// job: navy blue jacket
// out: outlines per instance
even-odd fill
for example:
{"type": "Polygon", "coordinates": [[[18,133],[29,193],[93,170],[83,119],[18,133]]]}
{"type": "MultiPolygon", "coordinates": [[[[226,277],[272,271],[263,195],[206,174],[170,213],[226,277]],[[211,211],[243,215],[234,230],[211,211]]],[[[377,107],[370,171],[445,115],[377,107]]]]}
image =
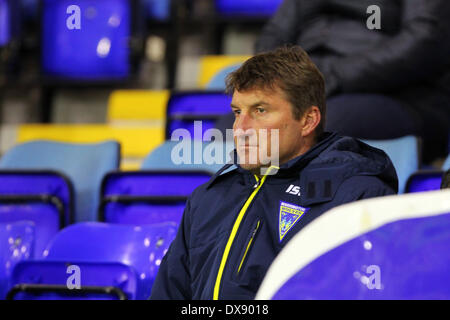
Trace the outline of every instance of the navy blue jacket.
{"type": "Polygon", "coordinates": [[[356,200],[396,193],[398,184],[395,170],[388,156],[382,151],[349,137],[341,137],[334,134],[325,134],[321,140],[306,153],[282,165],[275,175],[269,175],[259,179],[249,172],[239,167],[224,173],[231,165],[226,166],[213,176],[209,182],[197,188],[188,200],[178,233],[162,262],[152,290],[151,299],[253,299],[272,261],[289,240],[311,221],[333,207],[356,200]]]}

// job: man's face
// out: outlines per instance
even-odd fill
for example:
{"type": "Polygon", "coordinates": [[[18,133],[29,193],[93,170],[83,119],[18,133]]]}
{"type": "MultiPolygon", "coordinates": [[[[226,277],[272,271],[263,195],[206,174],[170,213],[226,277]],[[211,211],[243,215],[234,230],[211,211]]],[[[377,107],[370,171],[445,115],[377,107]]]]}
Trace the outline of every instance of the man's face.
{"type": "Polygon", "coordinates": [[[232,99],[231,106],[235,116],[235,121],[233,126],[234,134],[234,140],[241,165],[244,169],[254,171],[262,167],[269,167],[268,161],[274,164],[273,157],[278,157],[278,164],[282,164],[298,156],[304,152],[305,144],[305,140],[301,134],[304,122],[303,117],[298,120],[294,119],[292,105],[286,98],[281,89],[277,88],[274,90],[252,89],[242,92],[235,90],[232,99]],[[278,142],[275,136],[278,134],[278,142]]]}

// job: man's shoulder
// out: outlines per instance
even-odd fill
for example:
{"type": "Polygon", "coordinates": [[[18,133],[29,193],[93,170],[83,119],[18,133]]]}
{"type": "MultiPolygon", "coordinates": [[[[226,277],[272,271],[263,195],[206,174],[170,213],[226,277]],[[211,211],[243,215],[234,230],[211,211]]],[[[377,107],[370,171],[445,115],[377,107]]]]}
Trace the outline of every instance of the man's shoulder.
{"type": "Polygon", "coordinates": [[[339,187],[336,193],[336,198],[346,198],[354,200],[358,200],[373,197],[396,194],[396,191],[388,184],[376,176],[366,175],[356,175],[358,176],[353,176],[343,181],[339,187]]]}
{"type": "Polygon", "coordinates": [[[239,175],[237,168],[234,164],[233,166],[225,166],[214,174],[208,181],[202,184],[195,189],[192,196],[201,194],[206,192],[211,189],[214,189],[220,187],[226,186],[233,182],[235,178],[239,175]]]}

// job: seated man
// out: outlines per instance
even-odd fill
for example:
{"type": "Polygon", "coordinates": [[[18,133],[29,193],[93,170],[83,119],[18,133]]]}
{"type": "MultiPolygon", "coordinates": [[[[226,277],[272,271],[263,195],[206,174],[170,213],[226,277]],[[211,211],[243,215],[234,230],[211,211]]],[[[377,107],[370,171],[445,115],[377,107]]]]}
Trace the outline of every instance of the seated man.
{"type": "Polygon", "coordinates": [[[152,290],[151,299],[253,299],[272,261],[291,238],[309,223],[333,207],[356,200],[396,193],[398,184],[395,170],[390,160],[383,151],[371,147],[355,139],[323,132],[325,113],[325,93],[323,76],[302,49],[296,46],[254,56],[227,78],[227,88],[232,97],[231,107],[235,115],[234,132],[236,149],[234,164],[227,164],[206,183],[195,190],[188,201],[178,233],[162,262],[152,290]]]}

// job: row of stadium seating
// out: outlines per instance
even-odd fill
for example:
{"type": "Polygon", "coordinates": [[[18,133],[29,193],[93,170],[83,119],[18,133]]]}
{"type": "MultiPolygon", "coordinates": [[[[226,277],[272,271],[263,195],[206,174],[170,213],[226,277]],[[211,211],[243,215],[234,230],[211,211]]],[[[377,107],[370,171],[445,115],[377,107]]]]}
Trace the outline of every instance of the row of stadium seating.
{"type": "MultiPolygon", "coordinates": [[[[229,16],[229,15],[236,16],[246,15],[250,16],[257,15],[271,15],[276,9],[281,2],[281,0],[249,0],[244,2],[235,0],[214,0],[215,7],[218,14],[229,16]]],[[[142,4],[145,9],[144,11],[149,18],[161,21],[164,21],[170,19],[170,11],[172,3],[177,1],[167,0],[142,0],[142,4]]],[[[22,4],[22,9],[25,13],[25,17],[33,17],[37,16],[38,10],[38,2],[41,0],[21,0],[22,4]]]]}
{"type": "Polygon", "coordinates": [[[112,93],[109,101],[107,115],[107,124],[29,124],[19,125],[16,130],[17,144],[35,140],[50,140],[74,143],[94,143],[106,140],[115,140],[121,143],[122,169],[135,169],[139,167],[144,157],[165,140],[169,140],[176,129],[185,128],[192,138],[203,139],[205,132],[213,127],[216,120],[221,116],[230,111],[230,104],[231,98],[220,91],[174,91],[120,90],[112,93]],[[194,121],[201,121],[201,131],[194,132],[194,121]]]}
{"type": "MultiPolygon", "coordinates": [[[[146,157],[138,170],[119,171],[120,155],[120,143],[112,141],[95,144],[74,144],[49,141],[33,141],[18,145],[5,154],[0,160],[1,195],[8,196],[28,195],[33,196],[44,194],[48,196],[47,202],[52,202],[51,197],[56,197],[61,203],[63,212],[55,215],[66,225],[73,222],[90,221],[98,220],[98,209],[106,210],[104,203],[111,200],[118,201],[116,196],[157,197],[184,197],[174,202],[181,202],[192,192],[195,187],[208,180],[210,176],[231,159],[232,143],[191,141],[167,141],[161,144],[146,157]],[[165,186],[156,186],[163,180],[165,186]],[[216,153],[209,158],[209,152],[216,153]],[[176,187],[179,183],[184,186],[176,187]]],[[[378,141],[365,141],[383,150],[390,156],[397,171],[400,182],[400,193],[405,193],[439,189],[442,172],[450,168],[450,156],[440,171],[419,171],[416,139],[412,137],[404,137],[396,140],[378,141]]],[[[109,213],[102,212],[102,216],[110,220],[109,213]]]]}
{"type": "Polygon", "coordinates": [[[175,224],[171,223],[138,226],[100,223],[79,223],[66,228],[52,238],[43,255],[34,259],[36,225],[28,220],[8,223],[0,223],[0,247],[2,253],[0,257],[0,299],[60,299],[71,295],[81,299],[103,299],[107,298],[124,299],[144,299],[148,298],[161,261],[176,233],[177,228],[175,224]],[[78,269],[78,279],[71,281],[70,276],[72,268],[78,269]],[[72,285],[81,290],[70,290],[72,285]]]}
{"type": "MultiPolygon", "coordinates": [[[[171,0],[142,0],[142,5],[145,9],[143,10],[148,18],[160,21],[164,21],[170,19],[170,14],[171,0]]],[[[36,19],[38,15],[39,9],[39,0],[20,0],[20,7],[23,13],[23,18],[27,20],[36,19]]]]}
{"type": "MultiPolygon", "coordinates": [[[[137,171],[118,171],[120,155],[119,143],[111,141],[95,145],[77,145],[43,141],[36,141],[19,145],[9,151],[0,161],[0,223],[13,225],[3,227],[6,232],[23,232],[23,236],[5,237],[6,249],[1,248],[7,255],[5,263],[6,269],[0,272],[3,281],[12,281],[16,284],[26,280],[12,280],[13,265],[21,258],[35,260],[48,259],[49,252],[61,236],[70,230],[80,230],[80,235],[63,238],[75,242],[74,246],[83,246],[85,237],[81,235],[97,228],[101,230],[111,228],[114,235],[114,225],[127,226],[148,226],[164,224],[166,227],[155,227],[158,231],[176,230],[183,211],[186,199],[195,188],[208,180],[212,174],[220,168],[221,164],[198,164],[178,165],[174,163],[172,153],[178,142],[168,141],[152,152],[145,160],[141,169],[137,171]],[[91,223],[87,221],[102,221],[108,224],[91,223]],[[22,239],[29,239],[28,244],[22,244],[22,239]]],[[[377,146],[401,156],[396,159],[391,156],[400,173],[403,165],[410,165],[403,161],[412,159],[407,152],[412,149],[410,143],[416,143],[415,137],[406,137],[397,141],[379,142],[377,146]]],[[[407,186],[407,192],[412,191],[434,190],[439,188],[442,172],[422,172],[412,175],[407,186]]],[[[57,260],[71,261],[94,262],[96,255],[100,260],[100,255],[86,253],[90,258],[85,258],[63,250],[62,255],[50,256],[57,260]]],[[[48,268],[47,262],[35,262],[39,265],[35,267],[22,267],[32,273],[53,274],[48,268]]],[[[152,277],[145,275],[147,292],[151,287],[152,277]]],[[[98,239],[110,239],[96,234],[101,231],[92,231],[92,236],[98,239]]],[[[189,153],[195,155],[195,143],[191,143],[189,153]]],[[[450,166],[450,156],[443,168],[447,170],[450,166]]],[[[105,240],[98,240],[91,243],[103,243],[106,247],[105,240]]],[[[61,263],[53,268],[61,269],[65,264],[61,263]]],[[[208,143],[200,143],[202,151],[208,143]]],[[[127,253],[123,250],[120,257],[127,253]]],[[[106,263],[103,259],[96,262],[106,263]]],[[[226,150],[221,154],[226,157],[226,150]]],[[[226,147],[220,143],[219,148],[226,147]]],[[[121,260],[115,256],[116,262],[121,260]]]]}
{"type": "MultiPolygon", "coordinates": [[[[48,84],[61,84],[61,81],[94,82],[107,82],[128,81],[135,73],[135,67],[142,54],[142,28],[138,22],[142,20],[142,10],[138,9],[143,4],[158,17],[163,20],[167,18],[170,11],[170,0],[147,0],[143,2],[130,0],[110,0],[92,1],[88,0],[68,1],[43,0],[39,18],[41,28],[39,40],[40,44],[40,70],[48,84]],[[73,12],[67,9],[74,5],[80,8],[80,22],[75,29],[69,26],[73,12]]],[[[280,0],[250,1],[246,2],[226,0],[215,0],[215,6],[219,14],[227,16],[235,14],[240,15],[250,15],[254,14],[268,16],[279,6],[280,0]]],[[[0,0],[0,6],[1,22],[2,26],[0,34],[0,48],[20,41],[17,15],[13,10],[17,10],[20,6],[12,0],[0,0]]],[[[28,1],[28,7],[32,6],[28,1]]]]}

